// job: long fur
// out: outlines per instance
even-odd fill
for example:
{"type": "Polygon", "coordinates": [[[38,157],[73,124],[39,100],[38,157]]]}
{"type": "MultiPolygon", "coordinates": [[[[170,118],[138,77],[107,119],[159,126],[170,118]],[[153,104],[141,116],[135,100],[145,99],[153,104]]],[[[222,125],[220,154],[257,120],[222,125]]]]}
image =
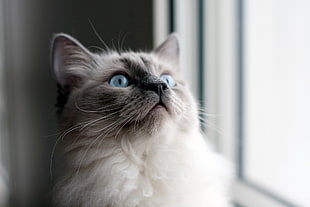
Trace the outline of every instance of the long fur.
{"type": "Polygon", "coordinates": [[[140,53],[128,52],[121,54],[110,52],[102,54],[91,54],[74,39],[68,36],[60,35],[54,40],[56,57],[62,57],[56,60],[56,77],[63,87],[69,88],[67,100],[61,113],[60,120],[62,135],[59,139],[63,150],[62,169],[54,190],[55,206],[113,207],[229,207],[229,197],[227,192],[229,172],[224,160],[211,149],[200,132],[197,106],[185,83],[180,79],[177,61],[178,54],[172,54],[178,51],[177,41],[175,37],[171,37],[153,53],[140,53]],[[161,98],[166,107],[167,111],[162,109],[152,110],[158,102],[158,95],[153,91],[146,90],[143,84],[148,84],[154,80],[159,81],[158,77],[164,73],[172,74],[177,83],[176,87],[166,89],[162,93],[161,98]],[[123,89],[111,87],[108,83],[109,77],[118,72],[127,73],[134,80],[133,85],[123,89]]]}

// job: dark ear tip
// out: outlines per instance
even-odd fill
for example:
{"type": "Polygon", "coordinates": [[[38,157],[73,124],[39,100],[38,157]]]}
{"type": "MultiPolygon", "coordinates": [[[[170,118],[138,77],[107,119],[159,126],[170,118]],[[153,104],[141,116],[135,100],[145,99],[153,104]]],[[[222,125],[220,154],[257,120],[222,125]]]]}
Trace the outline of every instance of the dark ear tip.
{"type": "Polygon", "coordinates": [[[59,38],[67,38],[69,35],[70,37],[70,35],[63,33],[58,33],[53,35],[53,39],[55,40],[59,38]]]}
{"type": "Polygon", "coordinates": [[[64,33],[57,33],[59,34],[54,34],[51,42],[52,60],[53,59],[54,53],[57,47],[60,43],[65,43],[63,42],[68,41],[68,37],[70,36],[64,33]]]}
{"type": "Polygon", "coordinates": [[[53,39],[61,38],[70,39],[74,39],[71,35],[64,33],[58,33],[53,35],[53,39]]]}
{"type": "Polygon", "coordinates": [[[177,53],[178,55],[180,48],[180,40],[179,42],[180,37],[178,33],[174,32],[172,33],[171,33],[163,43],[153,50],[153,51],[155,54],[157,53],[161,53],[159,52],[164,51],[168,48],[167,47],[171,49],[174,49],[177,53]]]}
{"type": "Polygon", "coordinates": [[[52,45],[55,45],[60,42],[66,43],[65,42],[72,44],[75,44],[76,45],[77,40],[71,36],[65,33],[56,33],[58,34],[54,34],[52,41],[52,45]]]}
{"type": "Polygon", "coordinates": [[[87,49],[76,39],[70,35],[65,33],[58,33],[54,35],[52,41],[52,53],[54,52],[56,48],[62,48],[67,45],[76,46],[76,47],[81,49],[82,50],[87,54],[91,56],[92,53],[87,49]]]}

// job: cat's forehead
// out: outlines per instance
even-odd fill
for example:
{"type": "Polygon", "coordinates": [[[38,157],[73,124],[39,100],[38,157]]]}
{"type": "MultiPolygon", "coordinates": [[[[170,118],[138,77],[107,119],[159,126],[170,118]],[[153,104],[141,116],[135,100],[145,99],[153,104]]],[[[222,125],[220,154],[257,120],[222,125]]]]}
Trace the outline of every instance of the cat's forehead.
{"type": "Polygon", "coordinates": [[[102,68],[108,72],[108,71],[113,72],[117,72],[117,70],[127,70],[131,73],[132,73],[136,74],[142,72],[146,72],[150,74],[159,75],[163,73],[174,73],[172,68],[171,65],[167,64],[161,60],[155,55],[151,53],[135,52],[126,52],[120,54],[116,53],[108,54],[103,55],[100,61],[102,63],[98,65],[104,66],[102,68]]]}
{"type": "Polygon", "coordinates": [[[121,54],[118,58],[119,63],[123,65],[126,69],[128,69],[133,72],[139,72],[144,71],[150,73],[154,73],[159,69],[158,66],[159,66],[158,62],[156,62],[152,55],[145,53],[123,53],[125,54],[121,54]]]}

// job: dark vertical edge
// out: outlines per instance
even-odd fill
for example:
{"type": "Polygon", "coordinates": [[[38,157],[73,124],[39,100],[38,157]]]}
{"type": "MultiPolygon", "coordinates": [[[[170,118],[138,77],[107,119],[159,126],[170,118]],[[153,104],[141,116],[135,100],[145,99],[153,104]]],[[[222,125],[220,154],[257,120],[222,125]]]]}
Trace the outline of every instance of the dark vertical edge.
{"type": "MultiPolygon", "coordinates": [[[[200,107],[204,109],[205,105],[205,77],[205,48],[204,48],[206,36],[205,35],[205,25],[206,23],[204,18],[205,16],[204,5],[205,7],[205,0],[198,0],[198,68],[198,78],[197,76],[198,84],[198,96],[200,103],[200,107]]],[[[201,127],[202,131],[206,132],[206,128],[202,123],[201,127]]],[[[203,120],[206,118],[204,114],[200,114],[200,115],[203,120]]]]}
{"type": "Polygon", "coordinates": [[[154,12],[153,3],[154,2],[150,1],[148,3],[148,9],[150,14],[149,15],[150,23],[148,28],[150,37],[149,37],[150,39],[149,40],[151,48],[155,48],[156,46],[154,45],[154,41],[153,41],[155,37],[153,36],[155,36],[154,29],[154,12]]]}
{"type": "Polygon", "coordinates": [[[16,199],[18,191],[16,185],[19,181],[17,174],[18,166],[17,161],[17,156],[18,152],[16,149],[16,133],[14,129],[15,121],[14,119],[15,115],[15,111],[13,105],[15,102],[14,97],[15,85],[10,83],[14,82],[13,76],[14,70],[12,63],[14,58],[12,54],[12,29],[12,19],[10,13],[12,5],[12,1],[8,0],[3,0],[3,7],[1,12],[3,12],[3,23],[4,31],[3,30],[4,45],[3,46],[5,51],[3,60],[4,62],[4,70],[2,75],[6,77],[2,79],[4,81],[3,86],[3,90],[5,98],[5,105],[7,112],[5,119],[7,127],[6,135],[5,139],[6,151],[6,160],[5,167],[8,174],[7,181],[8,189],[8,206],[16,206],[16,199]]]}
{"type": "Polygon", "coordinates": [[[243,15],[244,9],[243,4],[243,0],[237,0],[237,55],[238,53],[237,61],[238,83],[237,88],[238,92],[237,115],[237,121],[238,125],[237,132],[237,155],[238,177],[241,179],[245,178],[244,177],[244,130],[244,93],[243,89],[244,83],[244,67],[243,63],[244,47],[244,28],[243,15]]]}
{"type": "Polygon", "coordinates": [[[175,1],[173,0],[169,0],[169,32],[171,33],[175,31],[175,1]]]}

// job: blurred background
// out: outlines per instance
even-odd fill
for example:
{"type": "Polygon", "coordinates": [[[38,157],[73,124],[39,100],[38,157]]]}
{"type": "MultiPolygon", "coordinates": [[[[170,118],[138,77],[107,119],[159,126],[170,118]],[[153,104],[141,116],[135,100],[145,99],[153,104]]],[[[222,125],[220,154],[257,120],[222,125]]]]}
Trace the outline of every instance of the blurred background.
{"type": "Polygon", "coordinates": [[[83,1],[79,0],[0,0],[0,207],[23,207],[50,206],[49,194],[53,181],[50,175],[50,160],[52,149],[57,137],[57,121],[55,115],[56,85],[50,66],[50,42],[55,33],[64,32],[74,36],[88,48],[103,47],[100,37],[112,47],[130,48],[136,50],[149,50],[163,41],[170,32],[178,32],[181,38],[181,51],[182,71],[200,105],[208,113],[200,115],[207,120],[202,127],[217,150],[235,165],[236,174],[232,189],[232,202],[237,207],[271,207],[310,206],[310,134],[309,130],[310,116],[310,0],[148,0],[83,1]]]}

